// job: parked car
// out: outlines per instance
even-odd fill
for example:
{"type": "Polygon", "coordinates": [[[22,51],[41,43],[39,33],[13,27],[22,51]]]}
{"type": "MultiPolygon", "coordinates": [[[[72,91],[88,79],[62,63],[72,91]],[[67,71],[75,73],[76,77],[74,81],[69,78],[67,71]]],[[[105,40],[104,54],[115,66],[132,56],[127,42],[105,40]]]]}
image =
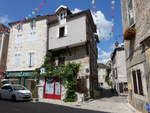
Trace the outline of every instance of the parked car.
{"type": "Polygon", "coordinates": [[[32,99],[32,95],[31,91],[24,87],[24,86],[16,84],[5,84],[0,90],[0,99],[11,99],[12,101],[25,100],[31,100],[32,99]]]}

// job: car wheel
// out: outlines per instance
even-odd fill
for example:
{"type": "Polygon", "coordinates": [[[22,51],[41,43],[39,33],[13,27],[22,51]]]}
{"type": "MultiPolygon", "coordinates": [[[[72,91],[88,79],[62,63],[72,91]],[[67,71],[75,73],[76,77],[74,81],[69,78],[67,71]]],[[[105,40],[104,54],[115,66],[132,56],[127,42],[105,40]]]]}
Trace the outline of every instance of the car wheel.
{"type": "Polygon", "coordinates": [[[14,95],[13,94],[11,100],[14,102],[16,102],[16,96],[14,95]]]}

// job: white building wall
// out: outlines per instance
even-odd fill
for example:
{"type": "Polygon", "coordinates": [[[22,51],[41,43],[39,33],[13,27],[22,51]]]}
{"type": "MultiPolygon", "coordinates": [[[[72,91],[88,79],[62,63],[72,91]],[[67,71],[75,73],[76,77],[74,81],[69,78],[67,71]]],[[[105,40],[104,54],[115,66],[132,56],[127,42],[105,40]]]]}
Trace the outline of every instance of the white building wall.
{"type": "Polygon", "coordinates": [[[73,19],[69,20],[69,21],[58,24],[53,26],[50,26],[49,33],[49,50],[52,49],[62,48],[68,46],[78,45],[79,43],[79,45],[86,42],[86,17],[84,16],[73,19]],[[59,38],[59,28],[63,26],[65,26],[67,29],[65,37],[61,38],[59,38]]]}
{"type": "Polygon", "coordinates": [[[105,68],[102,68],[98,69],[98,82],[100,83],[105,82],[105,78],[107,73],[106,74],[106,69],[105,68]]]}
{"type": "Polygon", "coordinates": [[[118,77],[118,80],[116,81],[121,82],[127,82],[127,75],[126,66],[126,62],[125,51],[123,50],[121,51],[117,51],[116,53],[116,57],[117,61],[116,59],[116,65],[118,77]]]}
{"type": "Polygon", "coordinates": [[[45,53],[46,55],[47,35],[47,28],[46,19],[44,20],[36,21],[36,29],[34,30],[31,29],[30,24],[31,23],[27,23],[23,24],[23,31],[18,31],[15,27],[17,26],[12,26],[12,29],[10,31],[10,39],[8,49],[7,69],[7,71],[16,71],[31,70],[35,70],[33,69],[40,67],[42,63],[43,64],[45,53]],[[36,64],[32,67],[29,67],[29,63],[28,65],[29,59],[29,52],[34,52],[35,54],[34,63],[36,64]],[[14,58],[16,53],[19,53],[20,55],[20,61],[18,61],[20,65],[17,67],[15,67],[15,60],[14,58]],[[33,35],[31,35],[31,33],[36,33],[33,35]],[[19,37],[18,36],[18,35],[23,35],[19,37]]]}

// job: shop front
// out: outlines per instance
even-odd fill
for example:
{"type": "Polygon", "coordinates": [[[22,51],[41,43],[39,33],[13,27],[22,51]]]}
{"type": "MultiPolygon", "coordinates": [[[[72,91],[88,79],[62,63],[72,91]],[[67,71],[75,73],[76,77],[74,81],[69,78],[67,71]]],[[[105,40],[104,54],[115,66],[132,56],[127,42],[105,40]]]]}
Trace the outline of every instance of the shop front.
{"type": "Polygon", "coordinates": [[[58,78],[45,78],[44,89],[44,98],[55,99],[59,99],[60,100],[61,99],[62,85],[61,80],[58,78]]]}
{"type": "Polygon", "coordinates": [[[35,85],[36,81],[34,75],[33,77],[32,71],[19,71],[21,72],[15,71],[17,72],[6,72],[6,77],[10,80],[15,84],[20,84],[28,88],[29,89],[33,89],[34,86],[35,88],[35,85]]]}

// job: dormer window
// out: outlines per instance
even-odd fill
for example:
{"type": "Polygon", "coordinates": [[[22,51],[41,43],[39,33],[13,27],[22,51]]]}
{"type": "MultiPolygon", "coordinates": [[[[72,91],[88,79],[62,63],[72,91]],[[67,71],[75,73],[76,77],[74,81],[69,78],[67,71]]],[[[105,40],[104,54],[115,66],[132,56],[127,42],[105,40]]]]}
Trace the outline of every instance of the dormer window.
{"type": "Polygon", "coordinates": [[[67,7],[67,6],[62,5],[60,6],[56,9],[56,14],[58,15],[59,19],[60,20],[61,20],[65,19],[68,15],[73,14],[71,12],[67,7]]]}
{"type": "Polygon", "coordinates": [[[17,27],[18,32],[22,30],[23,30],[23,28],[22,24],[18,24],[17,27]]]}
{"type": "Polygon", "coordinates": [[[63,12],[65,13],[61,13],[60,16],[60,20],[64,19],[67,15],[67,13],[63,12]]]}

